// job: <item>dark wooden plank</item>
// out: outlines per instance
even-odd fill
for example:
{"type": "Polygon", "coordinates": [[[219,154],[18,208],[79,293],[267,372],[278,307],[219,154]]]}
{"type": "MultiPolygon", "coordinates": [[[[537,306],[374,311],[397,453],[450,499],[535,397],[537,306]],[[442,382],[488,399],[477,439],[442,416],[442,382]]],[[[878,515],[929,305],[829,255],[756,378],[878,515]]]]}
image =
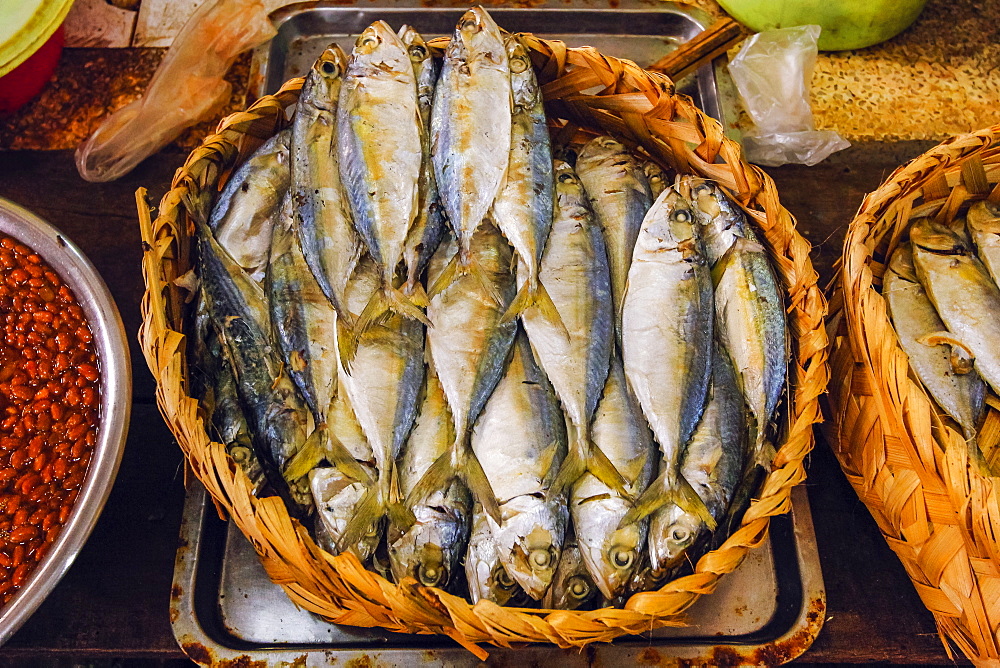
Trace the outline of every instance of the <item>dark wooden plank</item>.
{"type": "Polygon", "coordinates": [[[185,155],[176,150],[161,153],[141,164],[135,171],[118,181],[101,184],[88,183],[78,176],[71,151],[17,151],[0,153],[0,195],[30,210],[60,229],[81,248],[102,275],[118,305],[128,336],[132,360],[135,397],[143,399],[152,399],[154,383],[139,349],[137,335],[141,319],[139,307],[144,286],[140,270],[142,253],[134,197],[135,190],[141,186],[147,187],[155,204],[168,189],[174,172],[183,162],[185,155]]]}

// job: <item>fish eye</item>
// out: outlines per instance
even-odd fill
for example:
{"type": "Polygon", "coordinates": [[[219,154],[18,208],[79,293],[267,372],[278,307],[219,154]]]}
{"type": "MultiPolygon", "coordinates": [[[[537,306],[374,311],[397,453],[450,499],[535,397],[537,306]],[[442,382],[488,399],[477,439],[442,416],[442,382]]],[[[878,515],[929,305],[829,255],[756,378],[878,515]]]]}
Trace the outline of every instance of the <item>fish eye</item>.
{"type": "Polygon", "coordinates": [[[418,567],[417,576],[418,580],[425,586],[436,586],[446,580],[447,576],[447,569],[441,565],[433,564],[420,564],[418,567]]]}
{"type": "Polygon", "coordinates": [[[541,569],[546,568],[553,562],[552,555],[548,549],[535,549],[529,555],[529,561],[532,567],[541,569]]]}
{"type": "Polygon", "coordinates": [[[689,211],[685,209],[677,209],[672,215],[672,219],[676,222],[686,223],[691,221],[691,215],[689,211]]]}
{"type": "Polygon", "coordinates": [[[425,59],[427,55],[427,51],[425,47],[418,44],[414,44],[409,47],[408,52],[411,59],[417,61],[425,59]]]}
{"type": "Polygon", "coordinates": [[[478,32],[479,26],[477,19],[473,16],[472,18],[466,19],[461,23],[460,30],[467,32],[478,32]]]}
{"type": "Polygon", "coordinates": [[[581,576],[574,576],[567,581],[567,590],[572,597],[578,600],[585,600],[590,594],[591,588],[589,583],[581,576]]]}
{"type": "Polygon", "coordinates": [[[517,73],[522,73],[528,69],[528,64],[524,58],[515,58],[510,60],[510,68],[512,72],[517,73]]]}
{"type": "Polygon", "coordinates": [[[234,447],[231,452],[230,455],[234,461],[241,464],[248,461],[250,457],[250,449],[243,447],[234,447]]]}
{"type": "Polygon", "coordinates": [[[706,195],[711,193],[712,189],[707,183],[702,182],[692,188],[692,194],[696,196],[706,195]]]}
{"type": "Polygon", "coordinates": [[[611,148],[615,147],[618,143],[614,138],[610,137],[601,137],[598,141],[599,145],[606,148],[611,148]]]}
{"type": "Polygon", "coordinates": [[[679,543],[685,543],[690,539],[691,535],[689,531],[686,528],[677,526],[679,527],[673,527],[670,532],[670,539],[679,543]]]}
{"type": "Polygon", "coordinates": [[[498,566],[495,570],[493,575],[494,583],[501,588],[507,590],[511,589],[515,586],[515,582],[502,566],[498,566]]]}
{"type": "Polygon", "coordinates": [[[357,45],[360,47],[364,47],[373,48],[379,44],[380,40],[373,32],[367,32],[367,31],[360,36],[357,45]]]}
{"type": "Polygon", "coordinates": [[[619,569],[626,569],[632,566],[635,560],[635,550],[616,548],[611,551],[611,561],[614,566],[619,569]]]}
{"type": "Polygon", "coordinates": [[[330,61],[323,61],[320,66],[321,72],[328,76],[332,76],[338,73],[338,69],[336,64],[330,61]]]}
{"type": "Polygon", "coordinates": [[[560,182],[565,183],[569,183],[574,182],[577,178],[572,174],[568,173],[560,174],[558,178],[560,182]]]}

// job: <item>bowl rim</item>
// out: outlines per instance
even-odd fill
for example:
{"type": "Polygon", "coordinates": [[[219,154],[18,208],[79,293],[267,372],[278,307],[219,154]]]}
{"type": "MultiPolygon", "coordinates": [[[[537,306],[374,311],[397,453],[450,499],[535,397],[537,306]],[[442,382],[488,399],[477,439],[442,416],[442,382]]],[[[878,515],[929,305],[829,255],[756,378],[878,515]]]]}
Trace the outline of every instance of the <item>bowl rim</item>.
{"type": "Polygon", "coordinates": [[[71,514],[47,555],[32,573],[24,586],[0,611],[0,645],[4,644],[33,613],[61,579],[72,564],[95,526],[115,480],[127,437],[131,406],[131,364],[126,333],[116,304],[103,279],[83,252],[58,229],[31,212],[8,200],[0,197],[0,231],[28,246],[40,255],[72,290],[91,327],[99,365],[101,386],[98,437],[90,464],[71,514]]]}

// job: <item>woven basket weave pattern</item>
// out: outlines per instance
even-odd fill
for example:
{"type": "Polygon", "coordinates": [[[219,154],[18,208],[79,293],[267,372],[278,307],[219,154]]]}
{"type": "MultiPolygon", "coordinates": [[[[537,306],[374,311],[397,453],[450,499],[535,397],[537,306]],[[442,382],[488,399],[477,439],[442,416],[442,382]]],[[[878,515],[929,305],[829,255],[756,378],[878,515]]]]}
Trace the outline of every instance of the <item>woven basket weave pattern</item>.
{"type": "Polygon", "coordinates": [[[820,420],[818,397],[826,391],[828,377],[825,302],[809,257],[810,246],[795,230],[793,217],[780,205],[774,184],[762,171],[742,161],[739,145],[726,138],[720,125],[697,109],[690,99],[675,94],[672,82],[663,75],[647,72],[633,63],[604,56],[592,48],[567,48],[564,44],[522,35],[538,72],[549,116],[567,122],[557,135],[565,139],[580,133],[609,133],[679,171],[715,179],[728,188],[762,231],[786,296],[794,353],[789,365],[789,394],[774,466],[736,531],[717,549],[701,557],[691,573],[655,591],[634,595],[624,608],[579,612],[510,609],[484,601],[474,606],[457,596],[407,580],[397,586],[366,570],[352,554],[333,556],[319,549],[303,527],[291,519],[279,498],[254,498],[249,480],[220,445],[207,437],[196,400],[188,396],[184,347],[186,294],[174,280],[190,269],[189,248],[193,227],[186,209],[205,189],[217,190],[221,177],[284,122],[284,109],[295,102],[302,81],[292,80],[273,96],[262,97],[249,110],[227,117],[177,173],[154,222],[140,193],[137,197],[144,244],[143,272],[146,284],[140,342],[157,384],[157,402],[193,470],[217,504],[251,541],[272,580],[282,586],[295,603],[333,622],[399,631],[446,634],[481,657],[486,655],[477,643],[551,642],[561,647],[576,647],[683,622],[683,612],[702,595],[713,592],[720,577],[736,568],[749,550],[765,540],[770,517],[790,510],[790,489],[805,478],[803,460],[814,444],[813,425],[820,420]]]}
{"type": "MultiPolygon", "coordinates": [[[[829,439],[848,479],[871,512],[889,544],[903,564],[924,604],[933,613],[943,642],[950,652],[949,640],[971,659],[981,663],[1000,661],[996,630],[1000,624],[1000,510],[992,481],[969,465],[965,439],[934,403],[910,369],[891,324],[880,290],[887,258],[905,236],[911,220],[919,215],[950,221],[967,202],[995,196],[1000,175],[999,125],[979,132],[952,138],[894,172],[879,189],[867,196],[849,228],[836,289],[831,298],[835,310],[831,318],[833,380],[829,402],[829,439]]],[[[1000,437],[1000,404],[991,398],[978,439],[984,451],[991,451],[1000,437]]]]}

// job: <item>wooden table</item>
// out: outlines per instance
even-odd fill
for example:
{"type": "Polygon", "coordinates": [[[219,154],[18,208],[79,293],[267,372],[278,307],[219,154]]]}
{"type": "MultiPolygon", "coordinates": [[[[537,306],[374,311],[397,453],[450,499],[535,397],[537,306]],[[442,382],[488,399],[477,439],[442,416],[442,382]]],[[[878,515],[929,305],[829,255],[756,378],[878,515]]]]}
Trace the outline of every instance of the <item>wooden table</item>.
{"type": "MultiPolygon", "coordinates": [[[[171,578],[183,498],[181,455],[153,402],[153,381],[136,344],[143,286],[139,269],[141,252],[132,194],[139,185],[148,187],[154,202],[165,192],[184,155],[177,149],[158,154],[116,184],[89,184],[78,178],[70,151],[0,151],[0,195],[27,207],[62,229],[85,251],[105,278],[119,306],[132,344],[134,403],[128,443],[117,480],[98,525],[66,576],[25,626],[0,651],[0,661],[18,664],[27,659],[68,659],[129,658],[171,663],[184,657],[173,638],[168,617],[171,578]]],[[[932,617],[921,604],[902,567],[882,539],[875,524],[846,481],[826,444],[821,441],[810,459],[808,487],[828,599],[827,619],[820,635],[799,663],[858,663],[949,664],[949,660],[939,640],[932,617]]],[[[929,144],[914,142],[857,146],[817,167],[786,167],[771,170],[785,202],[816,249],[815,260],[824,284],[830,279],[846,225],[866,192],[874,188],[899,164],[925,150],[929,144]]]]}

